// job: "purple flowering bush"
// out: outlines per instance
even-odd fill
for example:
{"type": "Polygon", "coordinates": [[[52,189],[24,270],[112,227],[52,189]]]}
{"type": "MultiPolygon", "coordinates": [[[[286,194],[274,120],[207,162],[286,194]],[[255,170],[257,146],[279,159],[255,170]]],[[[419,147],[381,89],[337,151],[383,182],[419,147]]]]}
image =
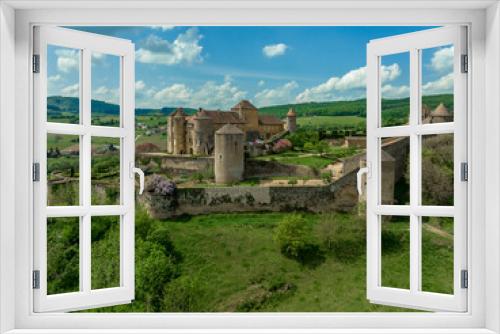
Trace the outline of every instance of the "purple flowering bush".
{"type": "Polygon", "coordinates": [[[171,196],[175,194],[176,188],[176,183],[163,177],[155,174],[148,181],[146,185],[146,191],[147,191],[155,195],[171,196]]]}
{"type": "Polygon", "coordinates": [[[291,149],[293,145],[292,144],[290,140],[286,139],[279,139],[279,140],[275,142],[272,148],[272,150],[274,153],[278,153],[291,149]]]}

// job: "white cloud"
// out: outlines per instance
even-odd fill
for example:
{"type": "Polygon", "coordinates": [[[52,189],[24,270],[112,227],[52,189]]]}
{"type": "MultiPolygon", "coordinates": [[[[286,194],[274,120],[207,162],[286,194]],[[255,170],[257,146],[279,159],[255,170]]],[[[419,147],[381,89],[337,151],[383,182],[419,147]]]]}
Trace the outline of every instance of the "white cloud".
{"type": "Polygon", "coordinates": [[[69,85],[61,89],[61,96],[72,97],[78,97],[79,95],[79,84],[77,83],[75,84],[69,85]]]}
{"type": "Polygon", "coordinates": [[[290,103],[293,99],[293,94],[294,90],[298,88],[298,84],[294,81],[291,81],[283,85],[272,89],[265,89],[255,94],[255,102],[257,106],[263,106],[276,105],[290,103]]]}
{"type": "Polygon", "coordinates": [[[454,49],[452,45],[451,47],[441,48],[434,53],[431,59],[431,67],[435,70],[439,72],[443,72],[452,70],[453,66],[454,49]]]}
{"type": "Polygon", "coordinates": [[[153,98],[156,107],[169,106],[176,107],[180,106],[191,107],[201,107],[209,109],[226,109],[230,107],[246,96],[246,92],[240,89],[229,80],[225,80],[224,82],[219,84],[212,81],[205,82],[199,89],[192,89],[184,84],[176,83],[166,87],[154,93],[153,98]]]}
{"type": "Polygon", "coordinates": [[[77,50],[69,49],[56,49],[54,53],[58,56],[57,61],[57,68],[62,72],[67,73],[73,70],[79,70],[79,53],[77,50]]]}
{"type": "Polygon", "coordinates": [[[382,71],[381,78],[382,82],[386,82],[395,80],[397,78],[401,75],[401,70],[398,64],[394,62],[394,64],[388,66],[382,65],[381,68],[381,73],[382,71]]]}
{"type": "Polygon", "coordinates": [[[136,91],[140,91],[144,89],[146,86],[145,82],[141,80],[135,82],[135,89],[136,91]]]}
{"type": "Polygon", "coordinates": [[[103,101],[108,103],[119,104],[120,98],[120,92],[118,88],[113,89],[105,86],[101,86],[92,91],[92,99],[103,101]]]}
{"type": "Polygon", "coordinates": [[[60,74],[56,74],[58,75],[53,75],[48,77],[49,85],[52,84],[53,84],[61,80],[61,78],[62,78],[60,74]]]}
{"type": "Polygon", "coordinates": [[[162,39],[155,35],[151,35],[147,38],[143,47],[139,48],[136,52],[137,61],[144,63],[148,63],[168,65],[173,65],[181,63],[191,63],[203,61],[202,54],[203,47],[199,43],[203,36],[199,34],[197,28],[191,28],[178,35],[176,39],[172,42],[162,39]]]}
{"type": "Polygon", "coordinates": [[[278,44],[267,45],[263,47],[262,51],[265,56],[269,58],[275,57],[279,56],[284,55],[288,47],[287,45],[282,43],[278,43],[278,44]]]}
{"type": "Polygon", "coordinates": [[[159,91],[154,94],[154,99],[161,104],[158,106],[182,106],[189,102],[192,95],[192,91],[185,85],[176,83],[166,87],[159,91]]]}
{"type": "Polygon", "coordinates": [[[382,86],[381,90],[383,98],[394,99],[408,97],[410,93],[409,87],[407,85],[395,86],[394,86],[390,84],[387,84],[382,86]]]}
{"type": "Polygon", "coordinates": [[[443,76],[434,81],[426,82],[422,87],[422,91],[424,95],[433,95],[438,94],[453,93],[453,84],[454,80],[453,73],[448,74],[443,76]]]}
{"type": "MultiPolygon", "coordinates": [[[[296,96],[296,102],[326,101],[331,101],[343,99],[353,99],[365,97],[366,77],[366,67],[361,67],[352,70],[340,77],[331,77],[325,82],[305,90],[296,96]]],[[[401,75],[401,70],[398,64],[396,63],[388,66],[382,65],[381,70],[381,78],[384,83],[394,80],[401,75]]]]}
{"type": "Polygon", "coordinates": [[[156,26],[151,26],[152,29],[155,30],[167,31],[171,30],[175,28],[175,26],[171,25],[158,25],[156,26]]]}

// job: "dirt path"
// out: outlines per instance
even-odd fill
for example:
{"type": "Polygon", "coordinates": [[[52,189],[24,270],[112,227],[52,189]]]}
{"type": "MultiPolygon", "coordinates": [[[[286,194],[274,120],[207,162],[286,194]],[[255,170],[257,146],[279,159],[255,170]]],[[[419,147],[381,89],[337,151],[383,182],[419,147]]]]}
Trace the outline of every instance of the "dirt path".
{"type": "Polygon", "coordinates": [[[434,226],[428,224],[424,224],[423,227],[428,231],[439,235],[445,238],[453,240],[453,235],[449,234],[449,233],[438,228],[434,226]]]}

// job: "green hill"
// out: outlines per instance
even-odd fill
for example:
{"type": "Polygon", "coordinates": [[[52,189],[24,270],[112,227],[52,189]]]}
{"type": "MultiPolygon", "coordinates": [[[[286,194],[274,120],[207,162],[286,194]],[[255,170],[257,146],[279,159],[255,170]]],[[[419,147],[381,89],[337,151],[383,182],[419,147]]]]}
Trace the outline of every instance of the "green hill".
{"type": "MultiPolygon", "coordinates": [[[[57,118],[67,116],[76,115],[79,110],[79,98],[73,97],[51,96],[47,100],[48,115],[52,118],[57,118]]],[[[97,100],[91,100],[91,106],[92,112],[96,114],[113,116],[119,114],[119,105],[109,103],[97,100]]],[[[177,109],[174,107],[164,107],[160,109],[146,108],[135,108],[136,115],[168,115],[177,109]]],[[[184,111],[189,114],[193,114],[196,110],[192,108],[185,108],[184,111]]]]}
{"type": "MultiPolygon", "coordinates": [[[[320,102],[314,102],[294,104],[289,104],[264,107],[260,108],[260,112],[267,114],[271,114],[281,118],[285,117],[287,112],[291,107],[295,108],[298,117],[321,116],[357,116],[366,117],[366,99],[358,99],[360,100],[344,101],[320,102]]],[[[409,98],[403,98],[401,99],[383,99],[382,104],[385,115],[389,115],[394,117],[398,117],[408,112],[409,98]]],[[[443,102],[448,109],[453,110],[453,95],[450,94],[423,96],[423,103],[433,110],[439,103],[443,102]]]]}
{"type": "MultiPolygon", "coordinates": [[[[280,118],[284,118],[291,107],[295,108],[298,117],[327,116],[351,116],[366,117],[366,99],[361,99],[350,101],[316,102],[293,104],[289,104],[273,106],[263,107],[259,109],[260,113],[274,115],[280,118]]],[[[383,117],[384,123],[387,125],[400,123],[401,119],[407,118],[409,107],[409,98],[401,99],[385,99],[382,101],[383,117]]],[[[80,99],[72,97],[52,96],[48,98],[48,114],[54,118],[75,115],[79,109],[78,104],[80,99]]],[[[441,101],[449,110],[453,110],[453,95],[449,94],[440,95],[424,96],[422,102],[431,109],[435,108],[441,101]]],[[[119,110],[118,105],[107,103],[103,101],[92,100],[92,109],[94,113],[105,115],[117,115],[119,110]]],[[[136,115],[168,115],[173,112],[176,108],[167,106],[160,109],[136,108],[136,115]]],[[[193,114],[196,110],[192,108],[185,108],[186,113],[193,114]]]]}

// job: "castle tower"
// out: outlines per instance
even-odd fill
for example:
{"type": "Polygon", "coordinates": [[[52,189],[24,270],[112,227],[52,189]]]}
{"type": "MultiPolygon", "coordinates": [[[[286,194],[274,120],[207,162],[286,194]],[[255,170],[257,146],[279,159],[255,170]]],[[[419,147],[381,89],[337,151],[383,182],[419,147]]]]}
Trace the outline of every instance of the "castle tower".
{"type": "Polygon", "coordinates": [[[198,155],[209,155],[213,147],[213,124],[212,120],[208,115],[205,110],[201,109],[193,116],[193,133],[192,131],[193,139],[192,137],[193,145],[193,154],[198,155]]]}
{"type": "Polygon", "coordinates": [[[290,108],[287,114],[286,125],[286,129],[291,133],[295,132],[296,130],[296,113],[294,109],[292,108],[290,108]]]}
{"type": "Polygon", "coordinates": [[[172,154],[184,154],[187,152],[185,136],[186,130],[186,115],[182,108],[178,108],[172,115],[173,123],[173,147],[172,154]]]}
{"type": "Polygon", "coordinates": [[[258,112],[257,108],[253,105],[247,100],[242,100],[232,108],[231,107],[231,111],[237,112],[240,118],[246,121],[246,125],[244,126],[245,132],[250,131],[254,131],[254,132],[259,130],[259,119],[258,112]]]}
{"type": "Polygon", "coordinates": [[[430,114],[431,119],[431,123],[438,123],[449,122],[453,121],[453,114],[449,112],[447,108],[445,107],[443,103],[440,103],[430,114]]]}
{"type": "Polygon", "coordinates": [[[173,128],[174,124],[173,113],[171,113],[167,118],[167,153],[173,154],[173,128]]]}
{"type": "Polygon", "coordinates": [[[237,126],[230,124],[226,124],[215,133],[215,145],[214,162],[215,182],[221,184],[227,184],[240,181],[242,179],[244,170],[244,134],[237,126]]]}

